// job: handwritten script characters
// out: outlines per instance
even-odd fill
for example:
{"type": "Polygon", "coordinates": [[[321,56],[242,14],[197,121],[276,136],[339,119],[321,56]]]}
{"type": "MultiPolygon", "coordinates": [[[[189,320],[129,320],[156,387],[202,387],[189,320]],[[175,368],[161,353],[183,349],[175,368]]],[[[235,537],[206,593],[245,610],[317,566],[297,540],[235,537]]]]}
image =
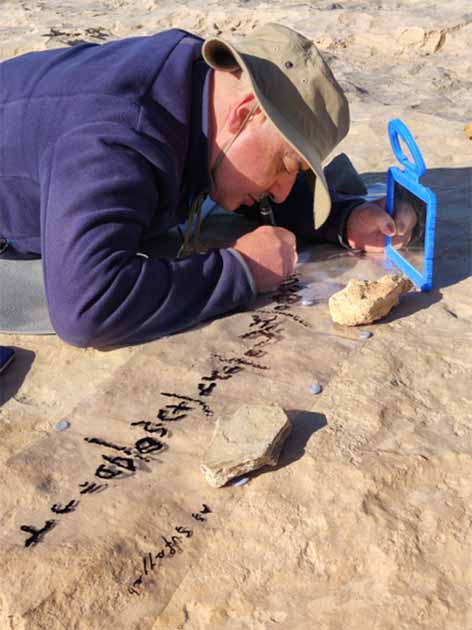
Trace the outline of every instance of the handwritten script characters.
{"type": "Polygon", "coordinates": [[[57,522],[56,520],[47,520],[44,526],[38,529],[33,526],[21,525],[20,529],[30,534],[30,537],[26,539],[25,543],[25,547],[35,546],[37,544],[41,541],[45,534],[51,530],[56,526],[57,522]]]}
{"type": "MultiPolygon", "coordinates": [[[[284,338],[284,324],[288,319],[304,327],[309,327],[308,323],[296,314],[290,312],[290,308],[301,299],[299,294],[300,286],[297,276],[293,276],[281,286],[273,296],[275,304],[272,308],[264,309],[251,314],[248,331],[238,336],[244,341],[249,343],[249,347],[238,356],[226,356],[216,353],[212,355],[219,365],[200,378],[194,395],[161,391],[159,395],[167,401],[157,410],[156,421],[144,419],[134,420],[129,423],[131,430],[142,430],[145,435],[135,440],[133,446],[116,444],[112,441],[94,436],[83,438],[90,447],[102,449],[101,460],[94,473],[95,480],[79,482],[78,486],[82,501],[72,497],[65,504],[55,503],[50,509],[56,515],[66,516],[75,512],[84,501],[113,487],[106,483],[112,481],[118,482],[139,473],[139,461],[152,462],[154,455],[163,453],[169,446],[162,440],[172,438],[168,423],[180,422],[198,411],[207,417],[213,416],[213,412],[207,401],[217,390],[219,386],[249,368],[258,371],[266,371],[271,368],[258,361],[268,354],[268,347],[284,338]]],[[[20,530],[31,535],[24,541],[25,547],[32,547],[43,541],[45,537],[61,520],[47,520],[43,527],[38,528],[33,525],[21,525],[20,530]]]]}
{"type": "MultiPolygon", "coordinates": [[[[177,553],[181,554],[184,550],[182,546],[186,539],[191,538],[195,531],[186,526],[179,525],[173,528],[177,534],[169,534],[166,536],[161,536],[162,545],[157,552],[149,552],[141,557],[142,571],[138,576],[128,584],[128,593],[139,596],[143,593],[139,589],[145,586],[145,578],[155,572],[159,565],[160,561],[174,557],[177,553]]],[[[192,512],[191,517],[200,524],[206,523],[208,515],[213,512],[208,505],[202,503],[202,508],[197,512],[192,512]]]]}

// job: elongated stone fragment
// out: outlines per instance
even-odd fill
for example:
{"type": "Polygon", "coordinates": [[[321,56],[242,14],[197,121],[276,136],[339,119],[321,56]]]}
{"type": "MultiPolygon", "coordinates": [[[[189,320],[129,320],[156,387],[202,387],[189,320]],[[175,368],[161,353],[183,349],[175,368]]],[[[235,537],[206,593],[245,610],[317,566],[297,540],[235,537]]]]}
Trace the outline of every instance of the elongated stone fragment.
{"type": "Polygon", "coordinates": [[[399,304],[399,298],[401,294],[410,290],[413,286],[411,281],[403,276],[395,275],[386,275],[375,281],[351,280],[345,288],[331,296],[329,300],[329,307],[332,319],[336,323],[347,326],[353,326],[371,323],[387,315],[395,305],[399,304]]]}
{"type": "Polygon", "coordinates": [[[281,449],[291,429],[291,423],[283,409],[276,405],[264,406],[255,406],[245,405],[238,409],[231,417],[218,419],[214,435],[205,459],[201,466],[201,470],[209,484],[214,487],[220,487],[226,484],[232,478],[260,468],[266,465],[275,466],[277,463],[281,449]]]}

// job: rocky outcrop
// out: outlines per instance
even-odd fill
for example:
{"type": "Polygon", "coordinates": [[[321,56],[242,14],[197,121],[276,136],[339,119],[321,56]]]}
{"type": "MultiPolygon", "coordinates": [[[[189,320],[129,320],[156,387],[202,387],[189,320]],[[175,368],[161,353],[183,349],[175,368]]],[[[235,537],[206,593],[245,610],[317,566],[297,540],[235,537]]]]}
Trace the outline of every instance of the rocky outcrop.
{"type": "Polygon", "coordinates": [[[330,314],[334,322],[346,326],[354,326],[371,323],[387,315],[399,302],[400,295],[410,290],[413,286],[410,280],[404,277],[395,275],[386,275],[378,280],[373,281],[351,280],[345,288],[331,296],[329,303],[330,314]]]}
{"type": "Polygon", "coordinates": [[[282,446],[291,430],[291,422],[281,407],[273,405],[265,406],[254,406],[246,405],[238,409],[230,418],[220,418],[217,423],[213,440],[201,469],[208,483],[214,487],[221,487],[233,478],[267,465],[276,466],[282,446]]]}

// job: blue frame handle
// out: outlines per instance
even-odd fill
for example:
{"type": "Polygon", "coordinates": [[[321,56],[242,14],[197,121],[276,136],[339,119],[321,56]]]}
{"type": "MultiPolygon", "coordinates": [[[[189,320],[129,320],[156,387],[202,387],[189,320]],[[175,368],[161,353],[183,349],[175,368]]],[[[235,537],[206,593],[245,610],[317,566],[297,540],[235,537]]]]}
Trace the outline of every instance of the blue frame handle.
{"type": "Polygon", "coordinates": [[[404,123],[399,119],[392,119],[388,125],[388,133],[392,149],[397,159],[404,167],[405,172],[411,174],[414,179],[418,182],[419,178],[425,174],[426,170],[426,166],[422,155],[411,133],[404,123]],[[400,145],[400,137],[408,148],[413,158],[411,162],[400,145]]]}

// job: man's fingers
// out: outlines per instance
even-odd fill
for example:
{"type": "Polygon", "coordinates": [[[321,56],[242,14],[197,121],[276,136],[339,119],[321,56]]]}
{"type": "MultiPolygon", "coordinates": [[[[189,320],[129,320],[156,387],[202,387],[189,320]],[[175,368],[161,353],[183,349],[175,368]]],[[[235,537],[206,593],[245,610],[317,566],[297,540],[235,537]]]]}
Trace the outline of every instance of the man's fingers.
{"type": "Polygon", "coordinates": [[[272,290],[292,274],[297,260],[296,247],[296,240],[294,234],[284,228],[269,226],[262,226],[239,238],[233,246],[244,258],[252,274],[258,293],[264,293],[272,290]]]}
{"type": "Polygon", "coordinates": [[[411,239],[417,219],[414,209],[408,204],[398,207],[394,219],[385,209],[385,198],[370,202],[366,202],[353,210],[347,221],[346,233],[347,241],[350,247],[378,254],[384,250],[385,236],[392,237],[392,245],[397,249],[406,246],[411,239]]]}
{"type": "Polygon", "coordinates": [[[376,224],[379,231],[383,234],[387,236],[394,236],[397,232],[395,223],[392,218],[387,212],[383,211],[378,211],[376,219],[376,224]]]}
{"type": "Polygon", "coordinates": [[[293,245],[291,255],[286,257],[286,263],[284,267],[284,275],[285,279],[289,278],[293,273],[295,269],[298,258],[298,256],[295,245],[293,245]]]}
{"type": "Polygon", "coordinates": [[[405,235],[412,231],[415,226],[417,221],[416,214],[413,208],[408,204],[402,204],[395,213],[395,221],[397,228],[397,235],[405,235]]]}
{"type": "Polygon", "coordinates": [[[411,232],[409,232],[405,235],[403,235],[396,237],[394,237],[392,241],[392,246],[397,250],[401,249],[407,245],[411,239],[411,232]]]}

